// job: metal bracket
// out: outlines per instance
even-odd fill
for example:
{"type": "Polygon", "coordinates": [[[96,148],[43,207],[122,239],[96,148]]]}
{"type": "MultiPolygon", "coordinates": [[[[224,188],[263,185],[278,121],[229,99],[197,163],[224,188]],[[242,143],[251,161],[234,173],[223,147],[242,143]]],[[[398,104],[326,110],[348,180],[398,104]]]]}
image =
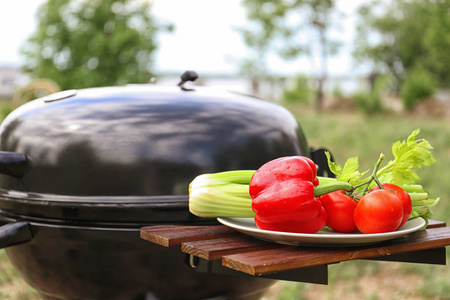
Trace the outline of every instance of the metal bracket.
{"type": "Polygon", "coordinates": [[[428,249],[404,253],[395,254],[372,258],[368,258],[368,260],[385,261],[405,262],[410,263],[437,264],[435,265],[446,265],[446,250],[444,246],[440,248],[428,249]]]}
{"type": "MultiPolygon", "coordinates": [[[[258,278],[277,280],[300,282],[328,285],[328,265],[321,265],[319,266],[315,266],[283,271],[274,273],[256,276],[258,278]]],[[[256,277],[251,275],[222,266],[221,260],[211,260],[211,261],[199,258],[193,255],[186,254],[186,260],[187,264],[198,272],[205,273],[226,275],[241,276],[249,276],[256,277]]]]}

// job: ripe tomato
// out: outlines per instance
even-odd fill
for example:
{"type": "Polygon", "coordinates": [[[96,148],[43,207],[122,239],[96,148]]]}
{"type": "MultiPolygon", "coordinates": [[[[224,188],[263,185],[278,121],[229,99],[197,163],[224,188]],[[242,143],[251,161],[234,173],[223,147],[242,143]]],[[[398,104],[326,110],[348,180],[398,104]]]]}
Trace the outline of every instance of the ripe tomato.
{"type": "Polygon", "coordinates": [[[399,198],[392,193],[385,190],[375,190],[363,196],[354,211],[353,219],[356,226],[362,233],[379,233],[395,231],[399,226],[403,218],[403,206],[399,198]]]}
{"type": "MultiPolygon", "coordinates": [[[[399,198],[402,203],[403,207],[403,217],[402,221],[399,226],[400,227],[404,225],[406,223],[410,216],[412,211],[412,204],[411,199],[409,194],[400,187],[396,185],[388,183],[382,183],[382,186],[385,190],[390,192],[394,194],[399,198]]],[[[372,190],[376,190],[380,189],[377,184],[372,190]]]]}
{"type": "Polygon", "coordinates": [[[320,199],[322,205],[326,211],[328,216],[326,224],[335,231],[345,233],[351,232],[356,230],[357,228],[353,220],[353,214],[357,204],[353,199],[353,198],[347,195],[342,191],[337,191],[321,196],[320,199]]]}

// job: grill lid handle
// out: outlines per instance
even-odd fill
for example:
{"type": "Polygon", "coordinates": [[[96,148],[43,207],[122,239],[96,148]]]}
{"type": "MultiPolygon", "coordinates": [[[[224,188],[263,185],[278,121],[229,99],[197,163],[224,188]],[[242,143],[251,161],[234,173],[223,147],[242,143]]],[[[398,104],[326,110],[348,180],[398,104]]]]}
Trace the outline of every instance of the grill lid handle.
{"type": "Polygon", "coordinates": [[[184,84],[189,81],[194,81],[198,78],[198,74],[194,71],[190,71],[188,70],[181,75],[181,80],[178,84],[183,91],[193,91],[193,89],[191,89],[184,87],[184,84]]]}
{"type": "Polygon", "coordinates": [[[16,222],[7,224],[0,227],[0,249],[2,249],[11,246],[17,245],[28,242],[32,239],[32,235],[29,223],[25,221],[16,222]]]}
{"type": "Polygon", "coordinates": [[[12,176],[18,178],[22,177],[27,173],[28,169],[28,159],[26,155],[21,153],[12,152],[0,151],[0,173],[12,176]]]}
{"type": "Polygon", "coordinates": [[[331,161],[335,161],[332,155],[328,149],[324,148],[311,148],[310,151],[310,155],[312,160],[313,160],[317,167],[317,175],[319,176],[323,176],[330,177],[334,178],[335,176],[330,169],[328,165],[328,160],[326,156],[325,152],[329,152],[331,157],[331,161]]]}

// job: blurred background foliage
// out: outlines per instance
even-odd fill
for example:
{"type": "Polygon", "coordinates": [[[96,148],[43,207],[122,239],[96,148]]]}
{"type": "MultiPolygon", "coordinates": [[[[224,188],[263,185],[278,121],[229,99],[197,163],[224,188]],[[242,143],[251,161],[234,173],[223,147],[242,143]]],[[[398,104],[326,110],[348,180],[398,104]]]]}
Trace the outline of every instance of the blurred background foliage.
{"type": "MultiPolygon", "coordinates": [[[[254,53],[253,59],[257,65],[261,66],[262,71],[255,76],[267,75],[266,58],[269,53],[274,52],[284,59],[293,59],[303,55],[310,55],[312,51],[318,51],[320,59],[320,69],[318,73],[314,97],[316,107],[322,110],[325,94],[325,84],[328,74],[328,68],[327,64],[329,55],[336,54],[339,47],[339,41],[332,39],[328,34],[329,29],[336,23],[338,12],[335,8],[335,0],[282,0],[278,1],[262,0],[243,0],[243,4],[246,9],[248,18],[255,25],[240,29],[245,42],[254,53]],[[304,35],[307,30],[311,30],[315,33],[311,35],[304,35]]],[[[299,83],[299,78],[295,78],[296,83],[299,83]]],[[[289,99],[292,100],[292,94],[289,99]]]]}
{"type": "MultiPolygon", "coordinates": [[[[158,46],[156,40],[158,33],[175,30],[174,25],[157,19],[151,14],[151,2],[135,0],[97,0],[89,1],[49,0],[40,7],[37,15],[38,25],[36,30],[23,46],[22,54],[25,59],[24,70],[37,79],[46,78],[54,81],[62,90],[66,89],[148,82],[155,73],[153,57],[158,46]]],[[[448,15],[450,0],[401,0],[387,1],[371,0],[359,8],[353,55],[356,63],[369,65],[372,71],[367,80],[354,95],[343,95],[354,101],[363,112],[370,114],[376,113],[383,104],[379,98],[388,93],[400,99],[403,109],[411,110],[422,100],[431,99],[437,90],[450,88],[450,19],[448,15]],[[379,77],[385,78],[390,77],[390,85],[375,83],[379,77]]],[[[345,14],[337,9],[336,0],[241,0],[251,26],[237,29],[251,54],[239,62],[242,76],[249,78],[254,94],[260,94],[262,83],[273,81],[280,82],[279,76],[269,69],[267,61],[269,55],[276,55],[285,61],[300,57],[312,57],[312,53],[319,53],[320,63],[314,75],[299,74],[283,80],[284,98],[289,101],[308,101],[321,111],[324,107],[330,92],[328,85],[329,70],[328,59],[340,51],[341,41],[330,34],[331,29],[342,25],[345,14]],[[302,76],[309,84],[300,83],[302,76]]]]}
{"type": "Polygon", "coordinates": [[[373,1],[363,6],[359,10],[358,36],[355,41],[354,57],[360,61],[370,60],[380,72],[392,74],[396,80],[396,85],[400,88],[410,72],[418,68],[433,74],[439,86],[450,87],[450,58],[447,53],[450,45],[450,20],[449,16],[450,2],[439,0],[415,0],[409,1],[396,0],[392,1],[373,1]]]}
{"type": "Polygon", "coordinates": [[[100,86],[120,85],[128,83],[146,83],[152,75],[152,54],[156,49],[156,35],[159,30],[173,30],[172,25],[159,23],[152,15],[150,1],[108,0],[77,1],[65,0],[49,0],[39,8],[37,15],[38,26],[35,32],[23,47],[22,53],[26,60],[24,68],[35,78],[47,78],[53,80],[63,89],[82,88],[100,86]]]}

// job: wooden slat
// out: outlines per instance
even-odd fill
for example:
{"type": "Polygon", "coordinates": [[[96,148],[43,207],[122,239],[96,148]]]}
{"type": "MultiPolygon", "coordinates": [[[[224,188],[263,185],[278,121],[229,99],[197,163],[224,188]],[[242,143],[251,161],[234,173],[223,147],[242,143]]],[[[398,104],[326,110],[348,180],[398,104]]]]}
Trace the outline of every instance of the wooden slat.
{"type": "Polygon", "coordinates": [[[427,229],[442,227],[446,227],[446,222],[433,220],[429,220],[427,227],[427,229]]]}
{"type": "Polygon", "coordinates": [[[181,244],[183,242],[193,241],[197,240],[218,238],[240,234],[232,229],[222,225],[204,226],[193,226],[171,225],[157,225],[155,226],[148,226],[141,228],[140,235],[141,238],[148,241],[167,247],[181,244]]]}
{"type": "Polygon", "coordinates": [[[369,246],[351,247],[321,248],[296,247],[294,246],[283,248],[222,256],[222,264],[227,267],[253,275],[259,275],[299,268],[334,263],[351,260],[377,257],[388,255],[442,247],[450,245],[450,227],[441,227],[417,232],[407,236],[382,243],[369,246]]]}
{"type": "Polygon", "coordinates": [[[227,255],[252,251],[257,251],[285,247],[282,245],[274,243],[269,243],[243,234],[232,237],[228,237],[209,240],[203,240],[187,242],[182,242],[181,250],[186,253],[205,259],[210,260],[220,259],[222,256],[227,255]]]}
{"type": "MultiPolygon", "coordinates": [[[[175,245],[179,245],[183,242],[224,237],[225,236],[236,235],[238,233],[234,234],[235,231],[222,225],[203,226],[170,225],[156,225],[154,226],[149,226],[141,228],[141,238],[154,243],[168,247],[175,245]]],[[[447,223],[443,222],[430,220],[427,228],[445,227],[447,223]]]]}

